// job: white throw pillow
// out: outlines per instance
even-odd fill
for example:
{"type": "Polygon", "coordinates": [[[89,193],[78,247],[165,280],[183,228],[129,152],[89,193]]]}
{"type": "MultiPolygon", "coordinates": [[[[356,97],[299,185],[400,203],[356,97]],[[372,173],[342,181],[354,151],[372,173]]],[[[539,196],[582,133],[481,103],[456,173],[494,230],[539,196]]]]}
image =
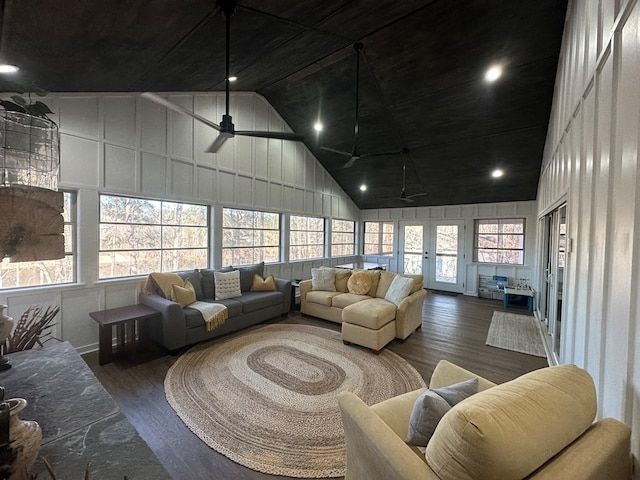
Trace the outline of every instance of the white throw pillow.
{"type": "Polygon", "coordinates": [[[414,279],[396,275],[388,289],[385,295],[384,299],[393,303],[398,306],[404,298],[408,296],[414,283],[414,279]]]}
{"type": "Polygon", "coordinates": [[[229,272],[214,271],[215,291],[215,300],[222,300],[241,296],[240,277],[240,271],[236,270],[229,272]]]}
{"type": "Polygon", "coordinates": [[[311,268],[312,280],[312,290],[318,290],[336,292],[335,279],[335,269],[331,268],[311,268]]]}

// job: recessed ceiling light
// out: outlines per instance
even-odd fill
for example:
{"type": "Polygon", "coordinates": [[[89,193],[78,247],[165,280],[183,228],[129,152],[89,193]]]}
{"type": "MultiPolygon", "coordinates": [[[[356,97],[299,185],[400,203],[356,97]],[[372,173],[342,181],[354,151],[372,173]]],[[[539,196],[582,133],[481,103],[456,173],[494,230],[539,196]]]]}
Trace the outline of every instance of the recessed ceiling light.
{"type": "Polygon", "coordinates": [[[317,121],[314,125],[313,127],[315,131],[319,132],[323,130],[323,124],[321,122],[317,121]]]}
{"type": "Polygon", "coordinates": [[[360,187],[360,190],[364,192],[365,191],[367,190],[367,186],[364,184],[363,183],[360,187]]]}
{"type": "Polygon", "coordinates": [[[499,169],[495,169],[491,174],[492,177],[497,178],[502,177],[504,174],[503,170],[499,169]]]}
{"type": "Polygon", "coordinates": [[[228,82],[235,82],[237,80],[237,76],[229,76],[228,80],[230,81],[228,82]]]}
{"type": "Polygon", "coordinates": [[[502,69],[499,65],[494,65],[488,69],[485,75],[485,79],[490,82],[492,82],[498,79],[502,74],[502,69]]]}
{"type": "Polygon", "coordinates": [[[0,64],[0,73],[4,74],[8,74],[15,73],[20,70],[19,69],[18,67],[13,65],[7,64],[0,64]]]}

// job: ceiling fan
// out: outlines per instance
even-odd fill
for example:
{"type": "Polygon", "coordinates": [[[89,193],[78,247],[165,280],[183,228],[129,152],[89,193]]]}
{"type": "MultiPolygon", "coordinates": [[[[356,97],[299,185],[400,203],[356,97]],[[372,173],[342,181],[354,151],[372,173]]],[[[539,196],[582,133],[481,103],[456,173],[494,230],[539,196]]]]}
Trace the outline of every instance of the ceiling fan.
{"type": "Polygon", "coordinates": [[[187,115],[204,124],[218,131],[218,135],[213,142],[205,151],[213,154],[217,152],[227,139],[232,138],[236,135],[245,136],[296,141],[304,141],[304,137],[295,133],[266,131],[245,131],[235,130],[231,115],[229,114],[230,96],[230,82],[229,78],[230,52],[230,17],[235,12],[236,0],[218,0],[217,5],[220,12],[224,15],[226,22],[226,40],[225,51],[226,55],[225,74],[225,105],[226,111],[219,125],[185,108],[171,102],[151,92],[145,92],[140,95],[167,108],[182,114],[187,115]]]}
{"type": "Polygon", "coordinates": [[[320,147],[321,149],[349,157],[343,168],[349,168],[357,161],[365,157],[384,156],[397,154],[403,151],[399,150],[387,152],[371,153],[360,154],[358,148],[359,120],[359,82],[360,60],[361,52],[364,46],[361,42],[356,42],[353,47],[356,52],[356,100],[355,115],[354,138],[354,146],[352,152],[347,152],[327,147],[320,147]]]}
{"type": "Polygon", "coordinates": [[[405,158],[403,158],[403,173],[402,188],[401,193],[398,199],[407,203],[413,203],[416,201],[412,199],[420,196],[426,196],[428,193],[419,193],[410,195],[406,195],[405,186],[406,188],[406,156],[408,153],[408,149],[404,148],[401,152],[405,154],[405,158]]]}

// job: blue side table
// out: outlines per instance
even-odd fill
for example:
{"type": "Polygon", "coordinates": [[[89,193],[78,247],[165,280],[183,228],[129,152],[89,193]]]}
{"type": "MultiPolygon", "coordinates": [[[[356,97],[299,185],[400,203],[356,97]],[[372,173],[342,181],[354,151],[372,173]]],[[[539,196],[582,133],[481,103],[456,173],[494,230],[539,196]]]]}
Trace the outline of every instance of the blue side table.
{"type": "Polygon", "coordinates": [[[504,287],[504,295],[503,300],[504,304],[504,308],[508,308],[509,298],[510,295],[527,296],[528,298],[528,310],[533,313],[533,307],[535,291],[532,289],[520,289],[504,287]]]}

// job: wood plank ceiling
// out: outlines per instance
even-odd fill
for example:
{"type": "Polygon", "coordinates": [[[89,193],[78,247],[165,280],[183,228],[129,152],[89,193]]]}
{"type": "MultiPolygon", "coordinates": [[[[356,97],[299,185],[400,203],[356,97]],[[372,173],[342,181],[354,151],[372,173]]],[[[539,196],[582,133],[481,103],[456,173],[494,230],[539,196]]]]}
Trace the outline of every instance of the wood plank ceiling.
{"type": "MultiPolygon", "coordinates": [[[[304,0],[241,0],[231,23],[231,71],[239,77],[232,90],[255,91],[264,96],[296,132],[306,136],[306,145],[361,209],[531,200],[535,199],[551,104],[567,0],[428,0],[304,0]],[[355,54],[352,46],[357,40],[364,44],[360,78],[360,154],[409,148],[409,154],[361,159],[351,168],[342,168],[347,158],[319,149],[320,145],[346,151],[352,151],[355,102],[355,54]],[[427,193],[410,204],[400,201],[403,157],[407,161],[406,194],[427,193]],[[483,80],[486,69],[497,62],[503,66],[503,76],[493,84],[483,80]],[[325,124],[321,135],[311,128],[318,118],[325,124]],[[506,174],[494,180],[489,173],[499,166],[506,174]],[[369,189],[363,193],[358,188],[364,181],[369,189]]],[[[21,66],[21,80],[55,92],[215,91],[224,89],[224,21],[213,0],[145,0],[75,1],[1,0],[0,60],[21,66]]],[[[10,91],[10,85],[0,79],[0,91],[10,91]]]]}

